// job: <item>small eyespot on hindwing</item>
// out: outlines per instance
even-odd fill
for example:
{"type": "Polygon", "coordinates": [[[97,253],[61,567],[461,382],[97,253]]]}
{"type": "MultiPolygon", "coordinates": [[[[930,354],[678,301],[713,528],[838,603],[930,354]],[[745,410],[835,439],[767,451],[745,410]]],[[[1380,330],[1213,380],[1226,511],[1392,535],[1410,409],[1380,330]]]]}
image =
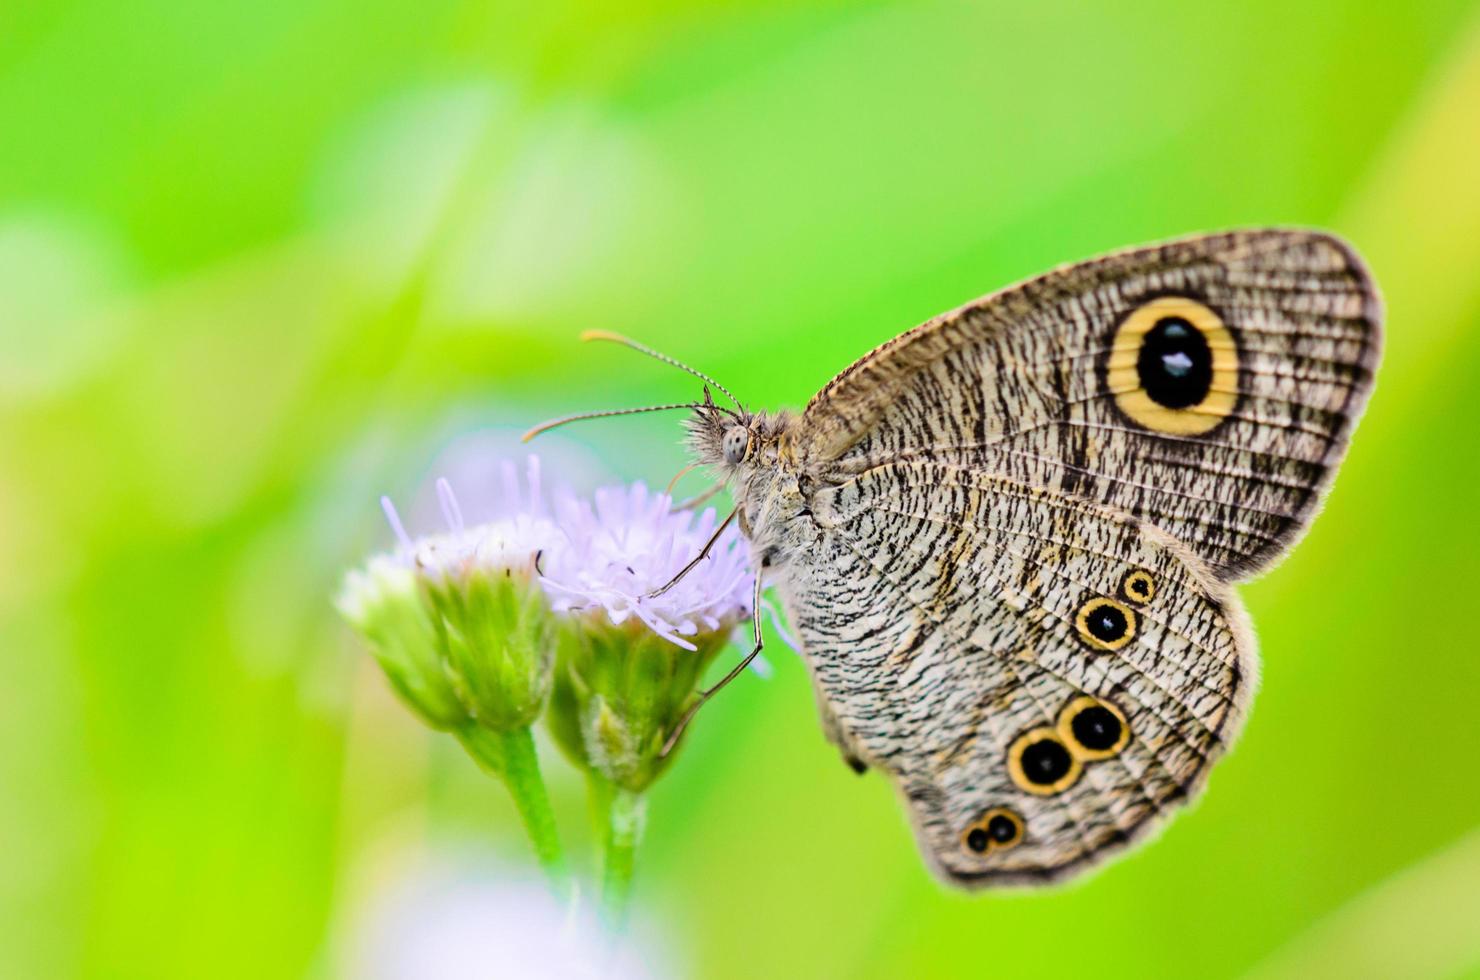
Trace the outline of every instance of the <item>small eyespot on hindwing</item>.
{"type": "Polygon", "coordinates": [[[1130,726],[1123,712],[1109,700],[1083,695],[1071,700],[1060,714],[1057,727],[1060,738],[1079,759],[1086,762],[1109,758],[1120,753],[1129,742],[1131,735],[1130,726]]]}
{"type": "Polygon", "coordinates": [[[1074,623],[1076,635],[1094,651],[1117,651],[1127,645],[1136,635],[1138,624],[1137,614],[1130,607],[1106,596],[1093,596],[1083,603],[1077,612],[1074,623]]]}
{"type": "Polygon", "coordinates": [[[1008,749],[1007,759],[1009,774],[1019,788],[1036,795],[1051,795],[1067,789],[1077,781],[1081,771],[1079,759],[1062,743],[1056,728],[1034,728],[1019,736],[1008,749]]]}

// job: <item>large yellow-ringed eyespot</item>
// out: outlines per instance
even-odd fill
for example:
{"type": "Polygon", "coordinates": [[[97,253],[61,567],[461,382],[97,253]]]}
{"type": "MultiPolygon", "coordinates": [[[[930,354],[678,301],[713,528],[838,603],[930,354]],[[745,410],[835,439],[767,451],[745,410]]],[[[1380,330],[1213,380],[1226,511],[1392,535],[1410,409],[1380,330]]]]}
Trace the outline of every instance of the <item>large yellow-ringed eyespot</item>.
{"type": "Polygon", "coordinates": [[[1119,587],[1120,596],[1133,605],[1144,605],[1154,599],[1156,592],[1155,580],[1151,573],[1143,569],[1134,569],[1124,574],[1119,587]]]}
{"type": "Polygon", "coordinates": [[[1195,436],[1212,430],[1232,412],[1238,397],[1239,352],[1235,339],[1220,316],[1204,304],[1185,296],[1162,296],[1136,307],[1116,328],[1105,370],[1106,386],[1120,411],[1135,423],[1156,432],[1195,436]]]}
{"type": "Polygon", "coordinates": [[[1122,711],[1109,701],[1085,695],[1073,698],[1060,714],[1057,729],[1062,740],[1081,761],[1091,761],[1109,758],[1121,752],[1128,743],[1131,735],[1130,727],[1122,711]]]}
{"type": "Polygon", "coordinates": [[[733,465],[741,463],[750,455],[752,444],[751,432],[747,426],[732,426],[723,435],[721,449],[726,462],[733,465]]]}
{"type": "Polygon", "coordinates": [[[1075,628],[1079,638],[1094,650],[1115,651],[1127,645],[1135,636],[1137,629],[1137,615],[1130,607],[1108,597],[1098,596],[1089,599],[1080,606],[1075,618],[1075,628]]]}
{"type": "Polygon", "coordinates": [[[1019,843],[1024,836],[1024,822],[1018,814],[1004,807],[996,807],[985,812],[962,833],[962,842],[968,851],[981,855],[993,851],[1008,849],[1019,843]]]}
{"type": "Polygon", "coordinates": [[[1079,760],[1064,744],[1055,728],[1042,727],[1030,730],[1019,736],[1009,748],[1007,756],[1009,774],[1018,788],[1037,795],[1052,795],[1067,789],[1077,781],[1082,770],[1079,760]]]}

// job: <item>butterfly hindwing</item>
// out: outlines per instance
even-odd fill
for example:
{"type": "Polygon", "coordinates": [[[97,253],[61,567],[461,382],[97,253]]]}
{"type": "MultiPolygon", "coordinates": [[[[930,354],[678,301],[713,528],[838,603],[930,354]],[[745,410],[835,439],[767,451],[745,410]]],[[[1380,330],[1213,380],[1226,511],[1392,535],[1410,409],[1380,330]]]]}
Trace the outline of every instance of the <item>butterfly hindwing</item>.
{"type": "Polygon", "coordinates": [[[1378,355],[1380,306],[1374,287],[1356,256],[1341,241],[1317,232],[1272,230],[1204,236],[1135,250],[1065,267],[947,313],[879,348],[836,378],[807,406],[794,445],[800,466],[825,484],[884,463],[927,460],[949,463],[1103,504],[1166,530],[1193,549],[1223,579],[1241,578],[1276,559],[1305,527],[1344,452],[1347,437],[1366,400],[1378,355]]]}
{"type": "Polygon", "coordinates": [[[836,736],[846,753],[890,774],[907,802],[922,849],[944,875],[965,885],[1051,878],[1084,865],[1142,834],[1160,814],[1192,793],[1239,726],[1254,678],[1254,655],[1237,602],[1194,555],[1167,535],[1102,507],[964,468],[933,463],[882,465],[817,493],[811,503],[820,538],[795,566],[783,590],[822,701],[835,718],[836,736]]]}

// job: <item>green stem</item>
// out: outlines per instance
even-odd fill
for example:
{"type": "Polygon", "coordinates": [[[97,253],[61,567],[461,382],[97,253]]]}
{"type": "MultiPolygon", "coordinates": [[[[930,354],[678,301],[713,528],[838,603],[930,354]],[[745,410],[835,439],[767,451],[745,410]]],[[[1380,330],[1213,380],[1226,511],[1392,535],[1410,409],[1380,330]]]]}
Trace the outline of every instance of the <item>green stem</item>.
{"type": "Polygon", "coordinates": [[[602,908],[608,924],[613,930],[619,931],[624,928],[631,891],[636,850],[643,832],[646,816],[646,796],[613,785],[610,789],[602,879],[602,908]]]}
{"type": "Polygon", "coordinates": [[[468,726],[457,731],[457,736],[467,750],[486,770],[500,778],[510,793],[519,812],[538,861],[554,886],[562,888],[565,875],[563,853],[549,797],[541,775],[531,730],[527,727],[504,733],[495,732],[476,726],[468,726]]]}
{"type": "Polygon", "coordinates": [[[594,837],[604,847],[610,832],[612,799],[616,786],[608,779],[593,769],[587,772],[589,814],[594,837]]]}

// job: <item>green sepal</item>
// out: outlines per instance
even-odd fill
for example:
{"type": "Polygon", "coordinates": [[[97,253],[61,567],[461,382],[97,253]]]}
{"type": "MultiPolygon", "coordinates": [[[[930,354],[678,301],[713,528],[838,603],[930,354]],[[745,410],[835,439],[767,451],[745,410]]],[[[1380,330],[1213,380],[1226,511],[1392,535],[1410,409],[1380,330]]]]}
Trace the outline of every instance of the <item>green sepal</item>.
{"type": "Polygon", "coordinates": [[[365,639],[396,694],[420,719],[437,730],[457,730],[470,722],[470,714],[460,698],[439,654],[438,628],[418,592],[415,574],[409,568],[389,563],[373,563],[363,571],[353,573],[337,604],[342,615],[365,639]]]}
{"type": "Polygon", "coordinates": [[[598,614],[570,618],[559,628],[555,676],[546,722],[556,743],[575,764],[632,793],[641,793],[668,767],[678,748],[662,757],[661,749],[696,695],[702,675],[730,639],[726,632],[684,638],[696,644],[698,650],[686,650],[656,635],[635,618],[615,627],[598,614]]]}
{"type": "Polygon", "coordinates": [[[437,644],[456,690],[479,724],[498,733],[526,728],[537,719],[549,690],[555,643],[555,620],[531,563],[530,569],[474,569],[450,575],[423,578],[423,592],[437,631],[437,644]]]}

